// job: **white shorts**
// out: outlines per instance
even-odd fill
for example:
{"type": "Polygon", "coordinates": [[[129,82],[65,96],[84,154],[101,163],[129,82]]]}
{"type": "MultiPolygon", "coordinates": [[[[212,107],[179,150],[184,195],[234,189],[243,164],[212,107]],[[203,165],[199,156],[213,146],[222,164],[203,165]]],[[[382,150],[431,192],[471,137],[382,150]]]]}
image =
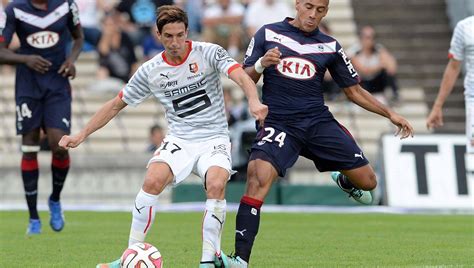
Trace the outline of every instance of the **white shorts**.
{"type": "Polygon", "coordinates": [[[466,97],[465,101],[466,107],[466,134],[467,138],[466,151],[469,154],[474,154],[474,98],[470,98],[466,97]]]}
{"type": "Polygon", "coordinates": [[[155,151],[154,156],[148,161],[147,168],[151,163],[158,162],[163,162],[169,165],[174,175],[173,185],[178,184],[184,180],[192,173],[196,174],[204,181],[206,173],[210,167],[217,166],[226,169],[229,173],[229,177],[236,172],[232,170],[231,157],[231,144],[228,137],[216,136],[216,138],[203,142],[192,142],[181,139],[171,135],[167,135],[164,139],[160,147],[155,151]]]}

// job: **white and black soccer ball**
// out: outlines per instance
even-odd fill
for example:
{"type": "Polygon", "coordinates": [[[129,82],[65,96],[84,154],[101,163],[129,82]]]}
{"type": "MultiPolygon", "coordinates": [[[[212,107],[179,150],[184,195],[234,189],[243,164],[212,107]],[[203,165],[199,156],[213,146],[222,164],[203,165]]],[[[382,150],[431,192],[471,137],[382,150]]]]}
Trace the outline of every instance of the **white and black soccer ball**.
{"type": "Polygon", "coordinates": [[[163,261],[162,260],[161,254],[158,249],[154,246],[150,244],[146,243],[136,243],[127,248],[123,253],[120,260],[120,267],[127,268],[162,268],[163,261]]]}

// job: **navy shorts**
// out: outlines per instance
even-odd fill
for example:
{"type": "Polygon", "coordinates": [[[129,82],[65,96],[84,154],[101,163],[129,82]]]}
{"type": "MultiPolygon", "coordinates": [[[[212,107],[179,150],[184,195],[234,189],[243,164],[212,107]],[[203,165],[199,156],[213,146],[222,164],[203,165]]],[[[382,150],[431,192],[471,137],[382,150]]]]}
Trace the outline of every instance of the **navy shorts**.
{"type": "Polygon", "coordinates": [[[16,110],[16,124],[17,134],[25,134],[33,130],[40,128],[55,128],[63,130],[66,134],[70,134],[71,124],[71,88],[68,79],[63,77],[59,74],[50,72],[43,75],[39,75],[24,69],[17,70],[17,75],[15,88],[16,110]]]}
{"type": "Polygon", "coordinates": [[[270,162],[276,169],[279,176],[284,177],[288,168],[292,167],[300,155],[313,161],[318,170],[322,172],[327,171],[348,170],[360,167],[369,163],[365,156],[348,130],[334,119],[330,121],[316,122],[310,119],[304,119],[297,122],[290,122],[271,120],[266,120],[263,128],[258,129],[257,136],[252,146],[251,151],[250,160],[261,159],[270,162]]]}

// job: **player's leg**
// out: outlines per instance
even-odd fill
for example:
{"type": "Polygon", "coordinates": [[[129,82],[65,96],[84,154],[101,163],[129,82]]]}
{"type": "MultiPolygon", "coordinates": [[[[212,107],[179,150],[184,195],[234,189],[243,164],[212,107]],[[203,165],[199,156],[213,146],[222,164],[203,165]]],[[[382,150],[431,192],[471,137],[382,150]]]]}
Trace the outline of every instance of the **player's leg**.
{"type": "MultiPolygon", "coordinates": [[[[154,207],[157,203],[159,195],[165,188],[169,184],[173,181],[174,176],[168,164],[163,162],[151,162],[148,167],[148,168],[143,185],[136,197],[133,210],[132,211],[132,220],[129,238],[128,246],[137,243],[145,241],[146,236],[154,221],[155,215],[155,211],[154,207]]],[[[109,263],[102,263],[95,266],[98,268],[120,268],[120,257],[118,259],[109,263]]]]}
{"type": "Polygon", "coordinates": [[[200,263],[200,267],[214,267],[215,258],[220,259],[221,253],[221,237],[225,222],[226,212],[225,187],[232,173],[233,173],[230,158],[230,149],[231,147],[229,138],[216,138],[199,147],[201,154],[197,162],[195,173],[202,178],[207,197],[205,209],[202,222],[202,253],[200,263]]]}
{"type": "Polygon", "coordinates": [[[257,134],[257,138],[252,146],[252,151],[249,159],[246,190],[240,202],[236,220],[235,247],[235,257],[229,261],[235,262],[235,267],[245,267],[249,261],[255,238],[259,230],[260,220],[260,209],[273,183],[278,176],[284,177],[286,170],[292,166],[297,160],[302,144],[298,138],[285,132],[285,127],[271,122],[266,122],[264,129],[257,134]]]}
{"type": "Polygon", "coordinates": [[[372,196],[369,191],[375,188],[377,183],[375,174],[361,150],[348,130],[335,120],[327,122],[319,122],[312,127],[312,133],[308,139],[308,143],[301,155],[313,160],[319,171],[338,171],[331,174],[332,178],[342,190],[346,192],[357,201],[364,204],[370,204],[372,201],[372,196]]]}
{"type": "Polygon", "coordinates": [[[361,167],[356,168],[347,170],[340,170],[342,175],[340,180],[342,185],[346,188],[354,187],[366,191],[370,191],[376,188],[377,182],[375,173],[371,166],[368,164],[361,167]]]}
{"type": "Polygon", "coordinates": [[[30,216],[30,220],[27,232],[29,234],[39,234],[41,231],[41,224],[37,210],[37,203],[39,170],[38,166],[37,153],[40,149],[39,143],[40,141],[40,130],[43,113],[43,106],[40,102],[28,95],[37,89],[33,83],[16,83],[16,126],[17,134],[22,135],[22,144],[21,149],[22,153],[21,167],[21,171],[25,194],[30,216]]]}
{"type": "MultiPolygon", "coordinates": [[[[129,246],[135,243],[144,242],[147,234],[153,224],[155,216],[155,211],[154,207],[157,203],[159,196],[166,186],[172,183],[178,183],[188,177],[191,172],[194,163],[193,159],[188,152],[186,144],[181,143],[181,141],[169,136],[166,136],[160,148],[158,148],[148,163],[146,176],[142,187],[136,197],[132,214],[133,218],[130,230],[129,241],[129,246]]],[[[111,268],[120,267],[120,258],[110,263],[98,264],[96,268],[111,268]]]]}
{"type": "Polygon", "coordinates": [[[225,186],[230,176],[229,170],[218,166],[211,166],[208,170],[205,176],[205,182],[206,197],[205,210],[202,222],[202,251],[200,263],[202,267],[214,267],[215,257],[220,258],[221,254],[221,237],[225,222],[226,216],[225,186]]]}
{"type": "Polygon", "coordinates": [[[37,157],[37,153],[40,149],[39,142],[40,132],[38,128],[22,135],[22,144],[21,148],[23,153],[21,163],[21,172],[29,214],[29,223],[27,233],[31,235],[41,233],[41,224],[37,208],[38,184],[39,174],[39,170],[37,157]]]}
{"type": "Polygon", "coordinates": [[[71,95],[70,86],[68,80],[61,77],[58,80],[56,75],[52,80],[51,84],[45,92],[44,101],[43,124],[46,128],[46,132],[49,144],[52,154],[51,164],[52,178],[52,193],[48,199],[48,203],[51,217],[50,222],[51,228],[55,231],[61,231],[64,226],[64,218],[60,201],[60,194],[63,188],[69,169],[70,160],[68,151],[59,147],[58,143],[62,136],[70,133],[71,123],[71,95]]]}
{"type": "Polygon", "coordinates": [[[68,151],[59,147],[58,143],[62,136],[68,133],[62,129],[54,128],[47,128],[46,131],[50,148],[52,153],[51,169],[52,173],[52,192],[48,200],[48,204],[51,216],[50,222],[51,228],[55,231],[61,231],[63,228],[65,223],[60,201],[60,196],[69,170],[70,160],[68,151]]]}
{"type": "Polygon", "coordinates": [[[155,206],[158,200],[159,195],[165,188],[169,184],[173,181],[174,176],[168,164],[161,162],[154,162],[149,165],[142,188],[137,195],[135,201],[133,212],[133,219],[132,221],[129,239],[129,246],[139,242],[144,242],[147,234],[154,221],[155,212],[153,206],[155,206]]]}

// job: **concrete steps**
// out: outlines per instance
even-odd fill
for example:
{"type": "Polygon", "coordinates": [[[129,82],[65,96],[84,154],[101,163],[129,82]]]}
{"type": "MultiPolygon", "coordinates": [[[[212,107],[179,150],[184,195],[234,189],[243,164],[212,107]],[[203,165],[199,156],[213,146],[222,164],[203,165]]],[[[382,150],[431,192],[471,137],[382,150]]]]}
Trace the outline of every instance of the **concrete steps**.
{"type": "MultiPolygon", "coordinates": [[[[446,12],[445,0],[401,0],[397,1],[385,0],[353,0],[352,4],[357,25],[373,25],[377,33],[377,41],[384,45],[397,57],[399,65],[398,81],[402,87],[422,87],[426,95],[424,101],[429,109],[436,97],[445,68],[448,61],[447,57],[452,31],[449,26],[449,22],[446,12]]],[[[464,120],[465,115],[464,108],[464,101],[462,85],[462,79],[458,79],[455,89],[445,103],[445,120],[450,122],[438,130],[441,132],[464,132],[464,120]]]]}

